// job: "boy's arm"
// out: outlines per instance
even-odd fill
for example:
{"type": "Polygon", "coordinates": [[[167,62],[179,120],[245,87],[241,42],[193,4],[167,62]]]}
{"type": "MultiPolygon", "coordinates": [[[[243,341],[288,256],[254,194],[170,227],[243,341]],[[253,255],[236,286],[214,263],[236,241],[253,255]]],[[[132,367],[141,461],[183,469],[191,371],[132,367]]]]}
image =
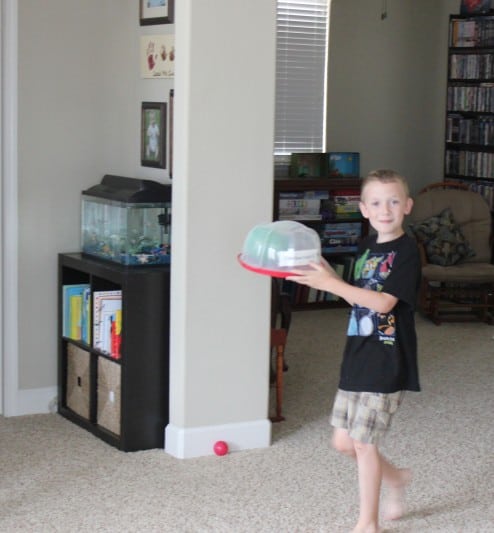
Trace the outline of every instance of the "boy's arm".
{"type": "Polygon", "coordinates": [[[330,265],[325,262],[323,264],[311,263],[312,270],[292,270],[296,275],[287,277],[287,280],[292,281],[320,290],[330,292],[344,299],[351,305],[356,304],[360,306],[368,308],[380,313],[386,313],[392,310],[398,301],[398,298],[388,293],[380,292],[353,286],[342,279],[334,270],[330,265]]]}

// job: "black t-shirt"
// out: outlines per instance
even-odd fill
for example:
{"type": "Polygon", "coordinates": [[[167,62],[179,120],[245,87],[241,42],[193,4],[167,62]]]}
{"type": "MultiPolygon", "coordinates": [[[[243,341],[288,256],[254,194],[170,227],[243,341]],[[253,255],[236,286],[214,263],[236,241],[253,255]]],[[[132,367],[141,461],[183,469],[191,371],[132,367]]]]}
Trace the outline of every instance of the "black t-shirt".
{"type": "Polygon", "coordinates": [[[339,387],[344,390],[366,392],[390,393],[402,390],[420,391],[418,374],[417,355],[417,344],[414,315],[421,273],[420,257],[415,239],[405,234],[397,239],[384,243],[376,243],[376,235],[369,236],[361,242],[355,263],[353,284],[359,287],[388,293],[398,298],[398,302],[389,313],[379,313],[370,309],[356,305],[352,306],[347,334],[347,340],[342,362],[339,387]]]}

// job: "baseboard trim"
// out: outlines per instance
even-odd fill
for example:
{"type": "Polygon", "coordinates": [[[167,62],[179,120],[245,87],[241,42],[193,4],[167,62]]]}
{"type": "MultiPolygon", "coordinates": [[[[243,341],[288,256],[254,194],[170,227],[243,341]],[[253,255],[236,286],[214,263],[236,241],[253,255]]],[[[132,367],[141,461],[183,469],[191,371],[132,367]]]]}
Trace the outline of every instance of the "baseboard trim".
{"type": "Polygon", "coordinates": [[[50,387],[34,389],[21,389],[17,391],[17,405],[14,413],[11,413],[7,416],[18,416],[36,414],[44,414],[54,412],[54,400],[57,395],[57,388],[56,386],[50,387]]]}
{"type": "Polygon", "coordinates": [[[249,422],[210,426],[204,426],[192,428],[183,428],[170,424],[165,427],[165,452],[177,458],[184,459],[203,456],[214,455],[213,446],[216,441],[222,440],[228,443],[229,451],[233,452],[250,449],[270,447],[271,441],[271,422],[267,419],[249,422]]]}

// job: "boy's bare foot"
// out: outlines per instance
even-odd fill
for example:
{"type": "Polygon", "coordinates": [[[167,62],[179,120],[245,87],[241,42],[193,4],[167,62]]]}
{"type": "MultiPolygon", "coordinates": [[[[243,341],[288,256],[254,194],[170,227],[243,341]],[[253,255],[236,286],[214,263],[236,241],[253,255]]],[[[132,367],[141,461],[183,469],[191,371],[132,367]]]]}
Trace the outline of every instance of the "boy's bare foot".
{"type": "Polygon", "coordinates": [[[405,504],[405,491],[407,487],[411,482],[412,478],[412,473],[410,469],[404,468],[400,470],[400,481],[396,485],[388,486],[388,492],[383,505],[383,518],[386,520],[396,520],[400,518],[404,515],[406,507],[405,504]]]}
{"type": "Polygon", "coordinates": [[[358,524],[352,531],[351,533],[383,533],[383,531],[380,527],[372,525],[361,527],[358,524]]]}

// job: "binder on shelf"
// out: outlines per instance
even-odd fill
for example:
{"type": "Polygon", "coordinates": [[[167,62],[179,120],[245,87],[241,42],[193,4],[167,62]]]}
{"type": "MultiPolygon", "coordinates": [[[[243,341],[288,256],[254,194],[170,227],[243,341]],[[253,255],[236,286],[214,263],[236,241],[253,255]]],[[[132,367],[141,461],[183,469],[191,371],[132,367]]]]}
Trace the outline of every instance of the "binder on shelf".
{"type": "Polygon", "coordinates": [[[88,319],[84,311],[84,295],[90,292],[90,286],[86,283],[81,284],[68,284],[62,286],[62,335],[73,340],[80,340],[87,342],[83,336],[82,332],[88,323],[83,321],[88,319]]]}
{"type": "Polygon", "coordinates": [[[76,340],[81,340],[82,336],[82,326],[81,322],[82,316],[82,294],[74,294],[70,296],[69,304],[70,326],[69,337],[76,340]]]}
{"type": "Polygon", "coordinates": [[[89,286],[83,290],[82,299],[81,324],[81,340],[90,346],[91,342],[91,290],[89,286]]]}

